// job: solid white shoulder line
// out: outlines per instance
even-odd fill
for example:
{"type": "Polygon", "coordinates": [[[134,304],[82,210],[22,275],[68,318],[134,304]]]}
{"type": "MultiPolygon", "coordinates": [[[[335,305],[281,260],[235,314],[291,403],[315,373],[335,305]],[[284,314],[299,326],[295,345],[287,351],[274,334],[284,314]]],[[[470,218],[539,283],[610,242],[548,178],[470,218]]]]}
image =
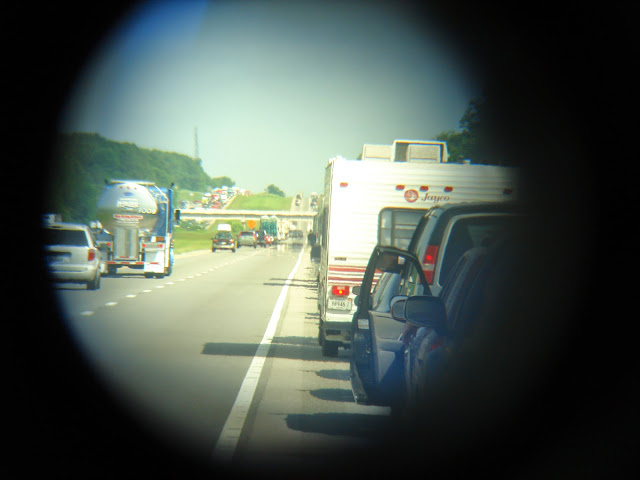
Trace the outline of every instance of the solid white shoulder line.
{"type": "Polygon", "coordinates": [[[300,264],[304,250],[302,250],[293,269],[289,275],[281,291],[263,337],[252,360],[222,431],[214,448],[213,455],[214,460],[221,461],[230,461],[234,453],[256,389],[266,357],[274,336],[291,281],[300,264]]]}

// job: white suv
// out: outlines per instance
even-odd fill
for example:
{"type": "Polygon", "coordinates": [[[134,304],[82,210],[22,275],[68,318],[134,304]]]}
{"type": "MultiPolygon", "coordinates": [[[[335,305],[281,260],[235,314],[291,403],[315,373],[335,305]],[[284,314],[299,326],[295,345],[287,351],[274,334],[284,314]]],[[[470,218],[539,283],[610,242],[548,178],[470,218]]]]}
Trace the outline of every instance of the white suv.
{"type": "Polygon", "coordinates": [[[95,290],[100,288],[101,271],[100,273],[101,255],[91,231],[87,225],[65,223],[52,223],[45,226],[45,257],[53,282],[85,283],[88,290],[95,290]]]}

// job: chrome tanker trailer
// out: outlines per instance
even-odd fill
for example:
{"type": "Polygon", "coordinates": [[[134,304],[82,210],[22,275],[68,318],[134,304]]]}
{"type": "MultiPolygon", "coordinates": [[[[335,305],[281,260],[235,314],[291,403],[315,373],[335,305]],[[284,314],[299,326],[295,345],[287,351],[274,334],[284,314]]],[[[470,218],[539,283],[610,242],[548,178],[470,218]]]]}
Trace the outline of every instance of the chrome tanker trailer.
{"type": "Polygon", "coordinates": [[[167,189],[158,187],[154,182],[114,180],[105,182],[105,186],[97,203],[97,216],[107,235],[97,241],[106,258],[108,274],[115,274],[119,267],[126,267],[143,270],[146,277],[171,275],[173,263],[173,236],[174,226],[179,220],[179,210],[174,210],[173,185],[167,189]]]}

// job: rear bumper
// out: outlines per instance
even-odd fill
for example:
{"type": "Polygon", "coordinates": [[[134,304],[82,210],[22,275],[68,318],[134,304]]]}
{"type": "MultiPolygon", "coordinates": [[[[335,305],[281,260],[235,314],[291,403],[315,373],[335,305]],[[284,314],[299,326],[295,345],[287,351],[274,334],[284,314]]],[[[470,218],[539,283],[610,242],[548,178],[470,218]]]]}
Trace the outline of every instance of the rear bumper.
{"type": "Polygon", "coordinates": [[[95,265],[93,266],[69,266],[63,269],[54,267],[49,269],[50,275],[53,280],[57,282],[82,283],[91,281],[95,278],[99,270],[99,265],[95,265]]]}
{"type": "Polygon", "coordinates": [[[227,249],[232,250],[236,248],[235,244],[231,245],[227,244],[215,244],[211,247],[216,250],[221,249],[227,249]]]}
{"type": "Polygon", "coordinates": [[[328,313],[324,321],[323,326],[325,339],[329,341],[336,341],[349,346],[351,342],[351,328],[352,330],[351,314],[346,315],[344,314],[332,314],[328,313]]]}

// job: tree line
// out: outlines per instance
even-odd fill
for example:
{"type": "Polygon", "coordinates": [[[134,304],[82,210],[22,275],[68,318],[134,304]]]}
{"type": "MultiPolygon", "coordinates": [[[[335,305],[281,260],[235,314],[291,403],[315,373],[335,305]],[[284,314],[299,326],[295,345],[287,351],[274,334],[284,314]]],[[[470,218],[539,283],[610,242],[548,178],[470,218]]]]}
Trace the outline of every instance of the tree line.
{"type": "Polygon", "coordinates": [[[458,123],[459,131],[445,131],[437,135],[434,139],[447,142],[447,147],[449,155],[449,163],[460,163],[465,160],[469,160],[474,164],[509,166],[514,166],[518,164],[517,159],[507,153],[502,146],[504,142],[499,136],[507,134],[501,131],[496,125],[505,124],[505,118],[499,118],[499,105],[492,98],[493,89],[489,88],[481,95],[471,100],[467,108],[458,123]]]}
{"type": "Polygon", "coordinates": [[[79,222],[86,223],[96,218],[96,203],[104,185],[105,179],[128,179],[152,181],[162,187],[167,187],[174,183],[179,188],[197,191],[204,191],[225,185],[234,187],[235,183],[231,178],[225,176],[213,178],[208,176],[202,167],[201,160],[182,154],[141,148],[131,143],[124,143],[112,141],[94,133],[58,134],[53,156],[51,172],[49,180],[50,190],[44,197],[44,211],[61,214],[64,221],[79,222]]]}

